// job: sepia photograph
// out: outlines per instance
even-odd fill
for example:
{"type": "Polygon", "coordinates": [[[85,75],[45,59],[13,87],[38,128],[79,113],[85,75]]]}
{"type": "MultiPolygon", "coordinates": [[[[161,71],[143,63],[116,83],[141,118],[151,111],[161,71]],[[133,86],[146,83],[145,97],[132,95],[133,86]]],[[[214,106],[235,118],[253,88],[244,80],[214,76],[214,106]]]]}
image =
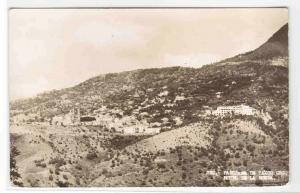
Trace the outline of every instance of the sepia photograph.
{"type": "Polygon", "coordinates": [[[9,132],[9,177],[11,187],[42,187],[47,188],[70,187],[234,187],[283,186],[289,182],[289,41],[288,8],[284,7],[255,8],[85,8],[9,9],[8,14],[8,46],[9,132]]]}

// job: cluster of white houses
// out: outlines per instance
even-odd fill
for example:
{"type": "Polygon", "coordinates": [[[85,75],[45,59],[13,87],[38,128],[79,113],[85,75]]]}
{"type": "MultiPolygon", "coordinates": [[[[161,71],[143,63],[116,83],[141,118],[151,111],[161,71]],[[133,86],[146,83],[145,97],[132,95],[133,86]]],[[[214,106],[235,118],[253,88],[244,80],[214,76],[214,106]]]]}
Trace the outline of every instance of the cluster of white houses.
{"type": "Polygon", "coordinates": [[[101,113],[96,114],[93,116],[81,116],[79,108],[73,108],[68,114],[53,117],[51,123],[53,125],[65,125],[63,126],[71,125],[75,126],[82,125],[89,125],[100,126],[98,125],[104,126],[109,129],[113,130],[118,133],[126,135],[152,135],[160,133],[161,128],[157,127],[150,127],[153,125],[151,125],[146,122],[141,122],[137,121],[134,117],[125,116],[121,118],[116,118],[110,115],[101,113]]]}
{"type": "Polygon", "coordinates": [[[70,110],[70,112],[64,115],[58,116],[54,116],[51,121],[51,124],[54,125],[80,125],[81,123],[80,119],[81,119],[80,109],[76,108],[74,108],[70,110]]]}
{"type": "MultiPolygon", "coordinates": [[[[103,126],[109,129],[113,130],[118,133],[126,135],[154,135],[160,133],[161,131],[160,123],[157,122],[148,124],[146,120],[139,121],[133,116],[123,116],[119,118],[110,115],[105,107],[102,107],[105,109],[99,109],[94,112],[91,116],[82,116],[79,108],[75,108],[71,109],[69,113],[62,115],[54,116],[50,122],[50,124],[55,125],[69,126],[88,125],[103,126]]],[[[272,119],[269,114],[246,105],[242,104],[241,105],[229,106],[219,106],[214,110],[207,106],[203,107],[205,108],[204,116],[208,115],[212,115],[220,117],[236,115],[254,115],[262,117],[266,124],[272,119]]],[[[29,117],[22,114],[18,114],[20,115],[12,117],[11,123],[26,123],[29,117]]],[[[115,112],[116,110],[110,110],[113,114],[116,113],[123,113],[121,112],[115,112]]]]}
{"type": "MultiPolygon", "coordinates": [[[[134,117],[126,116],[119,119],[115,118],[110,115],[101,113],[102,112],[98,112],[93,116],[80,116],[80,109],[72,109],[69,113],[64,115],[60,116],[53,117],[52,122],[53,125],[101,125],[111,129],[112,128],[117,132],[125,134],[156,134],[160,132],[160,127],[154,126],[142,121],[137,121],[134,117]]],[[[218,109],[212,110],[211,108],[207,107],[206,115],[212,115],[222,117],[226,116],[239,115],[258,115],[260,112],[254,108],[243,104],[239,105],[229,106],[220,106],[216,108],[218,109]]]]}

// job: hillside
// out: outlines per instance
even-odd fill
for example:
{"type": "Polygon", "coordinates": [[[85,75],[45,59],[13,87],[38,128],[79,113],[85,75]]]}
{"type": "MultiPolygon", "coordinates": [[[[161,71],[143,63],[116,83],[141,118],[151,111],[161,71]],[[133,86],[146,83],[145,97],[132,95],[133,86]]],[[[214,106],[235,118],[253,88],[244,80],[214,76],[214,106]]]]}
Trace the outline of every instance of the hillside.
{"type": "Polygon", "coordinates": [[[282,128],[286,127],[280,122],[287,113],[287,109],[281,107],[287,105],[288,101],[288,69],[281,66],[261,65],[254,62],[246,62],[239,65],[206,66],[199,69],[176,67],[161,69],[149,69],[117,74],[110,74],[103,76],[90,79],[74,87],[58,91],[43,94],[35,98],[12,103],[10,107],[12,116],[22,113],[35,115],[33,121],[49,119],[54,116],[67,113],[75,106],[80,107],[83,115],[90,115],[96,110],[106,106],[105,115],[116,117],[124,117],[128,116],[133,117],[137,120],[146,120],[149,124],[154,123],[158,123],[162,126],[168,128],[176,126],[176,120],[182,122],[181,126],[198,121],[206,106],[214,109],[218,106],[223,105],[235,105],[245,103],[257,109],[263,109],[270,113],[276,122],[277,127],[282,128]],[[221,93],[219,97],[217,93],[221,93]]]}
{"type": "MultiPolygon", "coordinates": [[[[225,180],[220,176],[207,176],[207,172],[214,170],[221,172],[226,170],[287,171],[289,155],[288,143],[289,139],[288,122],[288,25],[286,24],[260,47],[250,52],[199,68],[172,67],[166,68],[144,69],[96,76],[73,87],[41,93],[37,97],[10,102],[10,110],[11,134],[14,139],[13,147],[19,150],[20,154],[14,156],[25,186],[195,186],[262,185],[261,181],[244,181],[240,182],[225,180]],[[59,120],[75,108],[79,108],[82,116],[99,118],[101,125],[82,125],[55,124],[54,120],[59,120]],[[254,109],[256,113],[232,114],[225,116],[213,113],[220,107],[236,107],[243,104],[250,109],[254,109]],[[132,129],[159,129],[157,133],[146,134],[128,133],[124,132],[124,128],[133,131],[132,129]],[[38,147],[48,152],[31,152],[38,147]]],[[[288,179],[277,178],[273,181],[263,181],[267,185],[276,185],[285,184],[288,179]]]]}
{"type": "Polygon", "coordinates": [[[168,150],[173,149],[179,146],[194,146],[206,148],[210,146],[212,141],[213,137],[209,135],[210,128],[209,125],[199,124],[193,124],[187,126],[176,129],[169,131],[164,132],[158,135],[153,136],[153,137],[142,140],[134,144],[127,147],[126,149],[129,151],[133,151],[136,149],[142,151],[151,151],[151,152],[168,150]]]}
{"type": "MultiPolygon", "coordinates": [[[[60,90],[56,90],[40,94],[36,97],[28,99],[16,101],[10,103],[11,116],[21,113],[37,113],[44,118],[50,118],[56,115],[68,113],[74,106],[80,107],[83,113],[87,115],[104,106],[111,110],[116,109],[120,110],[125,115],[131,115],[138,116],[143,112],[149,122],[161,122],[161,118],[167,118],[172,119],[176,116],[183,116],[184,120],[193,118],[193,114],[199,114],[203,106],[213,106],[245,103],[260,108],[271,106],[270,113],[278,111],[271,103],[279,105],[282,104],[287,104],[288,92],[288,69],[286,68],[288,61],[287,56],[288,50],[287,45],[288,25],[286,24],[265,43],[261,46],[253,51],[233,57],[215,64],[209,65],[196,69],[192,68],[176,67],[153,69],[144,69],[119,73],[112,73],[95,77],[73,87],[60,90]],[[216,92],[222,92],[222,98],[216,98],[216,92]],[[269,101],[265,101],[266,98],[272,98],[273,102],[269,101]],[[276,64],[274,65],[261,65],[263,64],[276,64]],[[235,63],[240,65],[231,65],[235,63]]],[[[282,115],[278,114],[277,117],[282,115]]]]}

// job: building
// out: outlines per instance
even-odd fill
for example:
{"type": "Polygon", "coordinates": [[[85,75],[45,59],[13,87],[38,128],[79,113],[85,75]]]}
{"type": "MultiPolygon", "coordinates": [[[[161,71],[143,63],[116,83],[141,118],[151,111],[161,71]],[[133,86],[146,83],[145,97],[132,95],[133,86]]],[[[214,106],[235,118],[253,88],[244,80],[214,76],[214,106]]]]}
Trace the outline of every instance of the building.
{"type": "Polygon", "coordinates": [[[64,125],[65,123],[63,116],[54,116],[51,121],[51,124],[54,125],[64,125]]]}
{"type": "Polygon", "coordinates": [[[53,117],[51,123],[54,125],[79,125],[81,124],[80,117],[81,117],[80,110],[79,108],[74,108],[70,110],[70,112],[64,115],[58,115],[53,117]]]}
{"type": "Polygon", "coordinates": [[[73,108],[69,113],[71,121],[71,125],[80,125],[80,124],[81,120],[80,122],[81,115],[80,108],[73,108]]]}
{"type": "Polygon", "coordinates": [[[212,112],[213,115],[220,116],[235,115],[233,114],[240,115],[254,115],[258,113],[259,112],[255,109],[249,106],[245,105],[241,104],[243,105],[229,106],[218,106],[216,110],[212,112]]]}
{"type": "Polygon", "coordinates": [[[91,116],[84,116],[80,117],[80,124],[83,125],[97,125],[97,121],[95,117],[91,116]]]}
{"type": "Polygon", "coordinates": [[[117,132],[119,132],[125,135],[152,135],[159,134],[160,132],[160,128],[149,128],[137,127],[131,126],[133,127],[129,127],[119,128],[118,127],[117,132]]]}
{"type": "Polygon", "coordinates": [[[163,163],[168,161],[164,158],[162,157],[156,157],[154,160],[155,163],[163,163]]]}

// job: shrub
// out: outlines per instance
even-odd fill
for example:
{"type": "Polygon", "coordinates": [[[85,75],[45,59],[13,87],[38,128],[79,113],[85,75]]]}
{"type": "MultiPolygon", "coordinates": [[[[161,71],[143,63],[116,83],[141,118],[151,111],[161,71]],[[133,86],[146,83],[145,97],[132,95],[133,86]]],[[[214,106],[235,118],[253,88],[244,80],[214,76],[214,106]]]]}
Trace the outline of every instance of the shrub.
{"type": "Polygon", "coordinates": [[[51,164],[55,164],[57,166],[55,167],[59,167],[65,165],[66,165],[66,161],[62,158],[56,157],[57,158],[53,158],[47,163],[51,164]]]}
{"type": "Polygon", "coordinates": [[[76,184],[79,185],[80,185],[80,179],[78,178],[76,178],[76,184]]]}
{"type": "Polygon", "coordinates": [[[202,162],[199,164],[203,167],[207,167],[207,163],[206,162],[202,162]]]}
{"type": "Polygon", "coordinates": [[[158,163],[157,165],[159,169],[165,169],[166,167],[167,166],[163,163],[158,163]]]}
{"type": "Polygon", "coordinates": [[[68,179],[67,175],[63,175],[63,177],[66,181],[68,179]]]}
{"type": "Polygon", "coordinates": [[[231,186],[230,180],[225,180],[224,185],[227,186],[231,186]]]}
{"type": "Polygon", "coordinates": [[[98,157],[96,153],[95,152],[91,152],[87,154],[86,157],[88,160],[92,160],[98,157]]]}
{"type": "Polygon", "coordinates": [[[55,174],[58,175],[60,174],[59,168],[56,168],[55,170],[55,174]]]}
{"type": "Polygon", "coordinates": [[[229,153],[225,155],[225,159],[227,160],[231,158],[229,157],[231,157],[229,153]]]}
{"type": "Polygon", "coordinates": [[[108,173],[108,170],[105,168],[104,168],[101,173],[104,175],[108,173]]]}
{"type": "Polygon", "coordinates": [[[82,170],[82,167],[80,165],[76,165],[75,168],[75,169],[80,170],[82,170]]]}
{"type": "Polygon", "coordinates": [[[243,164],[246,168],[248,164],[247,165],[247,160],[243,160],[243,164]]]}
{"type": "Polygon", "coordinates": [[[263,181],[258,179],[255,181],[255,185],[258,186],[263,186],[263,181]]]}
{"type": "Polygon", "coordinates": [[[69,183],[67,182],[63,182],[59,180],[57,182],[56,180],[56,185],[60,187],[68,187],[69,185],[69,183]]]}

